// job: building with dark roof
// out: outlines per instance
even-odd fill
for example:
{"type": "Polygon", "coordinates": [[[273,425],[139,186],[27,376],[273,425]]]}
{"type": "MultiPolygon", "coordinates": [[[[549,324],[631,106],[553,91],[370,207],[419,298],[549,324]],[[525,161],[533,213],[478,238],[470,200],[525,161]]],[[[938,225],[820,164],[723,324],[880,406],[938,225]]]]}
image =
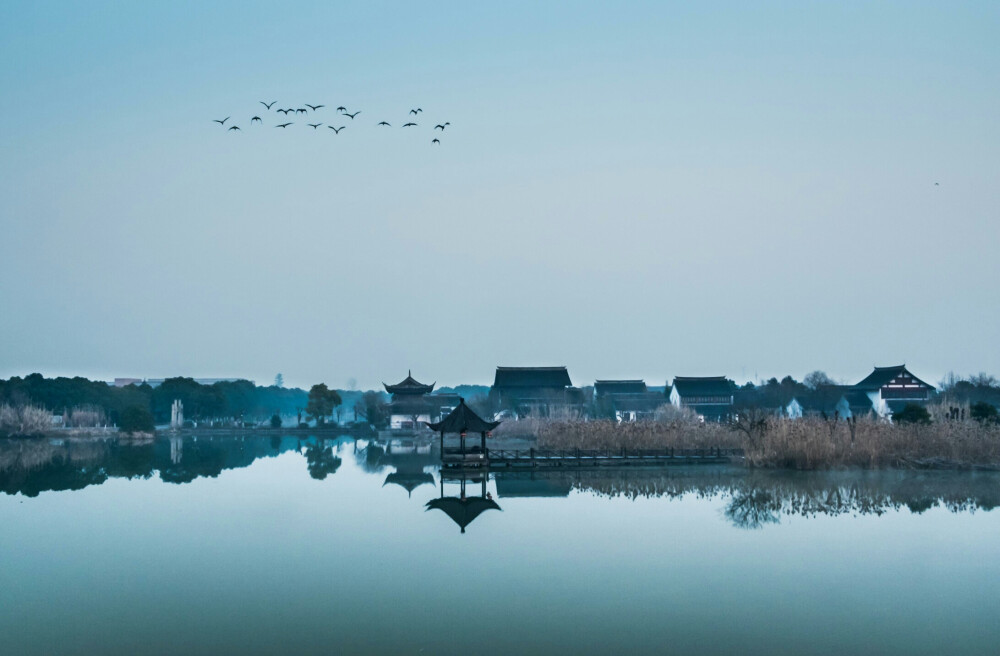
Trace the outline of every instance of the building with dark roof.
{"type": "Polygon", "coordinates": [[[613,416],[618,422],[628,422],[652,418],[659,407],[667,403],[667,397],[662,392],[649,391],[644,380],[597,380],[594,385],[595,405],[598,416],[607,417],[613,416]]]}
{"type": "Polygon", "coordinates": [[[689,408],[698,414],[703,420],[721,421],[731,417],[736,387],[735,383],[724,376],[708,377],[684,377],[676,376],[673,382],[670,394],[670,403],[679,408],[689,408]]]}
{"type": "Polygon", "coordinates": [[[569,417],[582,415],[585,405],[585,397],[582,390],[573,387],[566,366],[558,367],[497,367],[494,383],[490,391],[490,398],[493,406],[499,410],[512,412],[518,416],[551,416],[559,414],[569,417]]]}
{"type": "Polygon", "coordinates": [[[887,417],[900,410],[908,404],[925,404],[930,398],[931,393],[936,390],[933,386],[921,380],[911,373],[904,364],[890,367],[875,367],[873,372],[852,387],[855,391],[864,393],[870,400],[876,413],[882,417],[887,417]]]}
{"type": "Polygon", "coordinates": [[[799,418],[805,416],[817,416],[827,418],[839,418],[843,419],[866,416],[873,412],[873,406],[870,399],[866,394],[847,385],[822,385],[808,393],[794,397],[784,408],[785,415],[791,418],[799,418]]]}
{"type": "Polygon", "coordinates": [[[409,371],[407,377],[399,383],[392,385],[382,383],[385,389],[393,398],[388,405],[389,423],[390,430],[399,431],[410,431],[421,428],[426,423],[436,421],[459,404],[459,396],[452,394],[433,394],[435,383],[423,384],[412,377],[409,371]]]}

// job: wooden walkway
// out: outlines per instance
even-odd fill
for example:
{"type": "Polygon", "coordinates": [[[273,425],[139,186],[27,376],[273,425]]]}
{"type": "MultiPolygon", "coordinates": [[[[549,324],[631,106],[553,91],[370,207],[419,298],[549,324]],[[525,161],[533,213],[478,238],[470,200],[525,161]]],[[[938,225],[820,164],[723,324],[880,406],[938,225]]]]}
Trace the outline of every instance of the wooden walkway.
{"type": "Polygon", "coordinates": [[[705,449],[601,449],[597,450],[577,449],[556,450],[531,448],[518,450],[488,449],[485,456],[480,453],[467,453],[464,457],[455,450],[446,448],[442,458],[442,466],[456,468],[479,467],[541,468],[556,467],[582,467],[648,465],[713,464],[725,463],[743,456],[742,449],[709,448],[705,449]]]}

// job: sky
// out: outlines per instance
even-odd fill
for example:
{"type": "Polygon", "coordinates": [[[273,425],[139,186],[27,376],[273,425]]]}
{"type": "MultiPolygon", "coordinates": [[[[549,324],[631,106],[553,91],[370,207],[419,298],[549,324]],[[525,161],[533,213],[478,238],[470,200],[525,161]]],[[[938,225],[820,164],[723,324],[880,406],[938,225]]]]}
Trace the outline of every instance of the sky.
{"type": "Polygon", "coordinates": [[[574,385],[607,378],[640,378],[657,385],[676,375],[728,375],[740,381],[820,370],[854,383],[876,366],[904,363],[931,383],[948,373],[999,372],[1000,94],[1000,2],[722,2],[691,3],[247,2],[7,2],[0,6],[0,377],[28,375],[247,377],[265,385],[281,372],[287,384],[371,387],[413,375],[442,384],[491,383],[496,366],[568,365],[574,385]],[[326,104],[307,118],[276,115],[274,109],[326,104]],[[338,105],[363,112],[352,120],[336,115],[338,105]],[[239,133],[211,122],[231,115],[239,133]],[[348,126],[339,135],[306,122],[348,126]],[[421,106],[416,127],[399,128],[421,106]]]}

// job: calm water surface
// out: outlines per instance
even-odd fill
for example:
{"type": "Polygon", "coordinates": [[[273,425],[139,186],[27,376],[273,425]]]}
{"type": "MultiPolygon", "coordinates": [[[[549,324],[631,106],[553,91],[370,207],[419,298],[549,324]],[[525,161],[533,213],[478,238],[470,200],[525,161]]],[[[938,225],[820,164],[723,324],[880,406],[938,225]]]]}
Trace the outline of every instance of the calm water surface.
{"type": "Polygon", "coordinates": [[[493,473],[484,481],[462,481],[440,478],[432,452],[340,439],[200,437],[135,444],[40,441],[0,442],[0,654],[159,654],[512,653],[569,654],[646,653],[702,654],[997,654],[1000,644],[1000,524],[1000,476],[968,473],[754,473],[731,467],[632,469],[523,474],[493,473]]]}

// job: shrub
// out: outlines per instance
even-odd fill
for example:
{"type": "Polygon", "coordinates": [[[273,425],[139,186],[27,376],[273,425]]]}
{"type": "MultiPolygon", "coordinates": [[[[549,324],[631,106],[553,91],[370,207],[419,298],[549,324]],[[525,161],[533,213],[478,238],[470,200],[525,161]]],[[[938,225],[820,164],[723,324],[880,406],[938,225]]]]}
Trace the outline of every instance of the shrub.
{"type": "Polygon", "coordinates": [[[892,418],[894,422],[902,424],[916,424],[929,425],[931,422],[931,416],[927,409],[922,406],[908,403],[898,412],[892,414],[892,418]]]}
{"type": "Polygon", "coordinates": [[[278,414],[274,414],[270,420],[270,424],[271,428],[280,428],[282,424],[282,420],[278,414]]]}
{"type": "Polygon", "coordinates": [[[43,408],[27,405],[12,406],[4,403],[0,408],[0,435],[23,436],[38,435],[42,434],[51,427],[51,414],[43,408]]]}
{"type": "Polygon", "coordinates": [[[983,402],[979,402],[972,405],[969,413],[971,418],[982,423],[991,423],[993,424],[1000,423],[1000,414],[995,406],[989,403],[983,402]]]}
{"type": "Polygon", "coordinates": [[[121,413],[119,424],[119,431],[130,434],[141,432],[153,432],[155,428],[152,414],[148,409],[141,406],[134,405],[125,408],[121,413]]]}

